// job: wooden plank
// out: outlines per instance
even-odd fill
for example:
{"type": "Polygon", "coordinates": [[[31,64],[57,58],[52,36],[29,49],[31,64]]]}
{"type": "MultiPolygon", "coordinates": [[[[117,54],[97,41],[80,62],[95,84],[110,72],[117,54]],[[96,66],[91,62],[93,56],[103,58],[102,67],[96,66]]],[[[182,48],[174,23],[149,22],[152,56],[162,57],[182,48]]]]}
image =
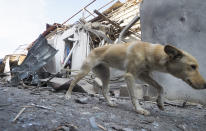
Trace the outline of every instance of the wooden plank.
{"type": "Polygon", "coordinates": [[[95,13],[99,16],[103,18],[103,19],[107,21],[113,25],[117,28],[121,29],[123,28],[116,23],[112,21],[104,15],[99,12],[100,11],[94,10],[94,14],[95,13]]]}

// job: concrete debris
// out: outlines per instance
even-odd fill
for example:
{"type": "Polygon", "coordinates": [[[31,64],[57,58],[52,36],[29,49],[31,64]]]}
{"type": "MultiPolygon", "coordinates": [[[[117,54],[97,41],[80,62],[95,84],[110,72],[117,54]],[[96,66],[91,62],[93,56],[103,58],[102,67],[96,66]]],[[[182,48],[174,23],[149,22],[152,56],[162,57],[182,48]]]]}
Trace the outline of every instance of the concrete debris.
{"type": "Polygon", "coordinates": [[[87,104],[89,102],[89,98],[88,97],[85,97],[81,98],[75,99],[75,102],[78,103],[83,104],[87,104]]]}
{"type": "Polygon", "coordinates": [[[13,68],[20,65],[24,60],[26,56],[25,54],[9,54],[11,55],[7,55],[3,58],[5,59],[0,59],[0,73],[4,73],[8,75],[11,75],[10,72],[13,68]],[[9,68],[11,69],[8,69],[9,68]]]}
{"type": "MultiPolygon", "coordinates": [[[[63,90],[68,90],[70,84],[73,76],[80,68],[91,49],[109,44],[113,44],[119,40],[124,42],[141,39],[145,41],[164,43],[170,43],[176,45],[185,45],[184,43],[194,46],[197,40],[203,52],[205,51],[201,42],[205,40],[205,28],[200,28],[205,22],[200,19],[198,15],[192,14],[197,11],[203,12],[201,8],[193,12],[186,6],[182,9],[181,5],[196,5],[194,10],[200,1],[203,4],[203,0],[197,1],[187,0],[188,2],[184,1],[172,2],[168,0],[156,0],[161,2],[155,2],[151,0],[146,0],[141,4],[142,38],[140,28],[139,11],[141,0],[128,0],[125,3],[117,2],[107,10],[101,13],[97,10],[94,11],[98,16],[88,21],[82,19],[71,25],[67,26],[60,24],[48,25],[48,29],[34,42],[29,47],[29,51],[27,56],[14,57],[10,55],[6,56],[3,63],[0,63],[0,73],[4,71],[5,81],[11,81],[15,85],[21,84],[20,81],[23,81],[24,87],[30,87],[25,90],[18,88],[8,88],[0,82],[0,100],[10,104],[0,104],[0,124],[0,129],[12,130],[11,124],[8,118],[14,118],[13,114],[18,114],[13,120],[14,123],[21,115],[21,119],[14,125],[14,129],[25,130],[33,129],[42,130],[66,131],[89,130],[107,130],[128,131],[139,130],[143,131],[152,130],[181,130],[186,131],[191,128],[191,130],[205,130],[206,126],[205,123],[206,117],[204,107],[199,104],[192,104],[187,101],[192,95],[185,94],[180,91],[170,90],[174,88],[168,88],[167,92],[180,93],[180,96],[185,95],[184,101],[165,101],[166,109],[164,112],[158,110],[156,104],[156,91],[146,84],[137,84],[135,90],[136,98],[141,100],[140,104],[146,109],[150,110],[151,115],[147,117],[137,114],[132,110],[131,103],[127,88],[123,83],[124,81],[123,77],[118,77],[110,80],[112,86],[110,92],[111,100],[117,102],[118,106],[114,108],[108,106],[101,90],[103,84],[100,79],[90,74],[79,82],[76,86],[73,91],[78,93],[74,93],[72,97],[69,101],[64,98],[65,93],[59,92],[55,92],[63,90]],[[24,111],[29,107],[35,107],[48,110],[39,111],[36,108],[29,112],[24,111]],[[191,25],[192,22],[186,22],[189,20],[199,22],[198,26],[191,25]],[[185,35],[181,30],[188,30],[189,26],[189,34],[185,35]],[[167,17],[171,15],[171,8],[174,12],[174,17],[167,17]],[[62,76],[56,76],[51,74],[56,74],[61,71],[62,76]],[[42,90],[36,86],[40,87],[44,85],[48,87],[42,90]],[[20,113],[16,112],[16,107],[21,107],[20,113]],[[192,35],[196,33],[196,37],[191,41],[192,35]],[[56,91],[53,92],[47,88],[51,87],[56,91]],[[191,39],[182,39],[178,37],[180,36],[191,39]],[[37,93],[33,92],[33,88],[36,88],[37,93]],[[27,104],[32,101],[36,104],[27,104]],[[147,11],[149,6],[152,11],[147,11]],[[47,79],[40,79],[41,76],[47,79]],[[40,73],[42,69],[44,73],[40,73]],[[29,105],[23,107],[21,105],[29,105]],[[27,86],[33,84],[34,86],[27,86]],[[165,2],[164,6],[161,5],[165,2]],[[64,122],[69,121],[70,123],[64,122]]],[[[173,79],[172,82],[168,81],[163,81],[162,85],[167,84],[174,86],[173,79]]],[[[165,79],[167,78],[156,76],[157,79],[165,79]]],[[[199,99],[204,103],[206,99],[199,99]]],[[[201,66],[204,66],[204,61],[202,61],[201,66]]],[[[111,71],[111,76],[116,73],[111,71]]],[[[198,59],[205,59],[203,56],[198,59]]],[[[193,51],[193,47],[189,50],[193,51]]],[[[201,95],[204,98],[205,94],[201,95]]]]}
{"type": "Polygon", "coordinates": [[[155,121],[151,124],[155,127],[153,128],[158,128],[159,127],[159,123],[155,121]]]}
{"type": "Polygon", "coordinates": [[[135,131],[133,129],[129,128],[123,128],[122,131],[135,131]]]}
{"type": "Polygon", "coordinates": [[[197,104],[197,108],[199,109],[203,109],[203,105],[197,104]]]}
{"type": "Polygon", "coordinates": [[[18,85],[20,81],[30,76],[34,77],[31,79],[34,81],[38,81],[37,73],[36,72],[48,62],[57,52],[57,50],[52,47],[52,46],[48,44],[47,40],[41,34],[38,39],[35,42],[35,43],[29,51],[26,57],[20,66],[13,68],[12,71],[13,76],[11,80],[11,83],[14,85],[18,85]]]}
{"type": "Polygon", "coordinates": [[[123,129],[127,130],[131,129],[135,131],[147,131],[154,130],[167,131],[165,130],[177,131],[182,130],[181,128],[188,130],[193,130],[204,131],[206,127],[205,122],[206,118],[204,109],[198,109],[197,105],[191,106],[187,106],[184,108],[180,108],[173,106],[169,105],[165,107],[165,111],[161,111],[157,108],[156,103],[150,102],[146,102],[142,101],[142,107],[150,111],[151,115],[146,117],[138,114],[134,112],[132,108],[130,99],[128,98],[119,97],[115,98],[116,103],[118,103],[118,106],[114,108],[108,106],[105,100],[101,95],[97,94],[93,95],[89,95],[86,93],[73,93],[72,97],[69,101],[64,98],[65,92],[53,92],[46,88],[48,90],[41,90],[41,95],[35,95],[31,94],[32,90],[30,89],[20,89],[16,87],[9,88],[4,86],[5,85],[0,84],[0,97],[1,101],[0,112],[0,129],[11,130],[56,130],[59,126],[59,130],[65,130],[74,128],[81,131],[86,130],[86,131],[95,130],[94,128],[98,127],[97,131],[98,130],[107,130],[113,131],[117,130],[122,131],[123,129]],[[27,108],[20,116],[15,124],[11,122],[23,107],[27,108]],[[78,104],[75,100],[83,98],[88,97],[87,104],[78,104]],[[98,98],[102,97],[103,102],[98,98]],[[70,123],[70,125],[64,124],[66,123],[70,123]]]}
{"type": "Polygon", "coordinates": [[[100,129],[99,128],[95,120],[95,117],[91,117],[90,119],[89,117],[89,121],[92,128],[98,130],[96,129],[100,129]]]}
{"type": "MultiPolygon", "coordinates": [[[[50,82],[49,84],[55,91],[68,90],[69,87],[72,80],[71,78],[68,82],[68,78],[53,78],[50,82]]],[[[86,93],[91,94],[95,94],[95,92],[93,88],[92,84],[91,84],[84,80],[81,80],[75,87],[73,91],[74,92],[86,93]]]]}
{"type": "Polygon", "coordinates": [[[113,130],[118,131],[134,131],[134,129],[128,128],[123,128],[122,126],[118,125],[113,125],[112,128],[113,130]]]}
{"type": "Polygon", "coordinates": [[[68,123],[62,123],[62,124],[53,130],[51,131],[78,131],[78,127],[72,124],[68,123]]]}
{"type": "Polygon", "coordinates": [[[187,126],[186,124],[180,124],[176,126],[183,131],[188,131],[187,126]]]}

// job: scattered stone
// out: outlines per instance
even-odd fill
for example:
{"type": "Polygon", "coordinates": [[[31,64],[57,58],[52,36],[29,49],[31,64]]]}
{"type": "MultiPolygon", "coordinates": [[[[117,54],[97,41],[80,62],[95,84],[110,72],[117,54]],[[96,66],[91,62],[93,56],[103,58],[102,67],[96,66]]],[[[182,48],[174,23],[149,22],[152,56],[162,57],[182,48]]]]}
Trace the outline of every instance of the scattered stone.
{"type": "MultiPolygon", "coordinates": [[[[148,118],[144,121],[150,122],[148,123],[153,123],[155,121],[153,117],[152,118],[148,118]]],[[[158,117],[157,119],[159,119],[158,117]]]]}
{"type": "Polygon", "coordinates": [[[110,90],[110,95],[115,97],[119,97],[120,95],[120,90],[118,89],[112,89],[114,90],[110,90]]]}
{"type": "Polygon", "coordinates": [[[60,131],[74,130],[97,131],[102,131],[106,130],[111,131],[147,131],[158,130],[162,131],[167,130],[174,131],[201,130],[205,131],[205,125],[204,123],[206,119],[205,109],[204,105],[201,110],[197,108],[197,104],[191,105],[184,109],[171,106],[167,106],[166,111],[160,111],[157,108],[156,103],[152,102],[144,102],[142,107],[151,111],[151,116],[146,116],[135,113],[129,97],[121,97],[117,98],[111,97],[118,104],[118,108],[112,108],[108,106],[106,100],[102,95],[82,93],[72,93],[72,99],[68,100],[64,99],[65,93],[50,92],[48,87],[44,90],[41,90],[41,95],[34,95],[30,94],[30,90],[21,89],[15,88],[1,87],[0,94],[1,98],[0,107],[0,129],[10,130],[10,126],[14,130],[14,126],[18,126],[18,130],[49,130],[56,129],[58,126],[60,131]],[[33,108],[33,106],[24,112],[16,124],[11,126],[11,121],[22,107],[32,105],[31,102],[35,104],[38,108],[33,108]],[[42,110],[41,108],[45,108],[50,106],[49,110],[42,110]],[[40,125],[34,124],[32,122],[40,123],[40,125]],[[73,127],[69,127],[73,125],[70,123],[74,123],[73,127]],[[102,102],[98,100],[102,98],[102,102]],[[53,110],[50,110],[51,106],[53,110]],[[2,90],[6,89],[6,91],[2,90]],[[94,128],[98,127],[98,129],[94,128]],[[8,117],[10,120],[9,122],[8,117]]]}
{"type": "Polygon", "coordinates": [[[99,101],[102,102],[106,102],[106,101],[104,97],[99,97],[99,101]]]}
{"type": "Polygon", "coordinates": [[[98,107],[93,107],[92,109],[100,111],[101,109],[98,107]]]}
{"type": "Polygon", "coordinates": [[[88,112],[83,112],[80,114],[85,115],[90,115],[92,113],[88,112]]]}
{"type": "Polygon", "coordinates": [[[129,128],[123,128],[122,126],[118,125],[113,125],[111,128],[116,131],[135,131],[133,129],[129,128]]]}
{"type": "Polygon", "coordinates": [[[76,99],[75,100],[76,103],[84,104],[88,104],[89,100],[89,98],[88,97],[85,97],[76,99]]]}
{"type": "Polygon", "coordinates": [[[70,128],[66,126],[62,126],[61,129],[61,130],[66,131],[70,131],[70,128]]]}
{"type": "Polygon", "coordinates": [[[122,131],[133,131],[133,129],[129,128],[123,128],[122,131]]]}
{"type": "Polygon", "coordinates": [[[198,104],[197,103],[197,107],[198,109],[202,109],[204,107],[202,105],[198,104]]]}
{"type": "MultiPolygon", "coordinates": [[[[52,81],[48,84],[56,91],[67,90],[68,90],[69,86],[70,86],[71,80],[68,81],[64,83],[63,84],[59,82],[59,83],[55,81],[56,82],[52,81]]],[[[77,84],[77,86],[76,84],[73,90],[73,92],[77,92],[86,93],[86,92],[82,87],[77,84]]],[[[59,78],[58,80],[60,81],[59,78]]]]}
{"type": "Polygon", "coordinates": [[[113,130],[122,131],[122,126],[118,125],[112,125],[112,127],[111,127],[113,130]]]}
{"type": "Polygon", "coordinates": [[[73,124],[68,123],[64,123],[64,124],[59,126],[55,129],[52,131],[78,131],[78,127],[73,125],[73,124]]]}
{"type": "Polygon", "coordinates": [[[178,127],[178,128],[184,131],[187,131],[187,125],[185,124],[180,124],[176,126],[178,127]]]}
{"type": "Polygon", "coordinates": [[[93,117],[89,118],[89,119],[91,127],[95,129],[99,129],[99,128],[96,122],[94,117],[93,117]]]}
{"type": "Polygon", "coordinates": [[[154,119],[150,118],[149,118],[145,120],[143,120],[142,119],[141,124],[149,124],[154,122],[154,119]]]}
{"type": "Polygon", "coordinates": [[[158,123],[155,121],[151,124],[155,127],[153,128],[158,128],[159,127],[159,123],[158,123]]]}
{"type": "MultiPolygon", "coordinates": [[[[50,86],[56,91],[64,90],[68,90],[69,87],[72,80],[71,78],[68,82],[68,79],[66,78],[53,78],[49,83],[50,86]]],[[[81,80],[77,83],[79,84],[76,84],[73,90],[73,92],[87,93],[91,94],[95,94],[93,87],[93,85],[92,85],[86,81],[85,80],[81,80]]]]}
{"type": "Polygon", "coordinates": [[[12,96],[14,96],[14,93],[9,94],[12,96]]]}
{"type": "Polygon", "coordinates": [[[115,119],[116,117],[117,116],[112,113],[109,114],[111,114],[110,117],[111,119],[115,119]]]}

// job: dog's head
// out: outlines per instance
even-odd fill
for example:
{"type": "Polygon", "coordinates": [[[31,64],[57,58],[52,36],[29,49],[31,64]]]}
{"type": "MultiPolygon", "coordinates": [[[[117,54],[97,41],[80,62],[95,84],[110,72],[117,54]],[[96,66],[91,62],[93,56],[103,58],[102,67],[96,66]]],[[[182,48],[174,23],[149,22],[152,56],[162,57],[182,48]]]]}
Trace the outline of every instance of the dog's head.
{"type": "Polygon", "coordinates": [[[200,74],[198,69],[199,69],[198,63],[196,59],[193,56],[186,52],[176,48],[170,45],[166,45],[164,48],[165,53],[169,56],[169,59],[167,64],[167,68],[168,72],[176,77],[180,78],[192,87],[196,89],[206,89],[206,83],[204,79],[200,74]]]}

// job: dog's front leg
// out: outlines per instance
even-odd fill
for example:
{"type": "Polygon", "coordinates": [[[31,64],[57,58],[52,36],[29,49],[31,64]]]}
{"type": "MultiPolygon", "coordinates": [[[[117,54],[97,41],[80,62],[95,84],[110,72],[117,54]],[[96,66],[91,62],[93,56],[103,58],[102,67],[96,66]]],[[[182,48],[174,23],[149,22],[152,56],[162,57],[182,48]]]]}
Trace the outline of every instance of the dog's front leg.
{"type": "Polygon", "coordinates": [[[90,66],[86,63],[84,64],[83,65],[81,68],[80,72],[75,76],[74,81],[73,79],[68,90],[66,93],[65,97],[66,99],[70,99],[71,98],[71,94],[74,87],[82,78],[88,74],[90,70],[90,66]]]}
{"type": "Polygon", "coordinates": [[[164,110],[164,95],[163,97],[164,94],[163,87],[156,82],[155,80],[150,77],[148,73],[142,73],[139,77],[139,78],[147,83],[152,86],[156,88],[158,92],[157,105],[160,110],[164,110]]]}
{"type": "Polygon", "coordinates": [[[128,89],[131,99],[131,100],[136,112],[143,115],[149,115],[150,113],[150,112],[146,110],[141,107],[137,98],[135,95],[134,90],[135,84],[135,80],[133,74],[129,73],[126,73],[125,76],[125,80],[127,84],[128,89]]]}

